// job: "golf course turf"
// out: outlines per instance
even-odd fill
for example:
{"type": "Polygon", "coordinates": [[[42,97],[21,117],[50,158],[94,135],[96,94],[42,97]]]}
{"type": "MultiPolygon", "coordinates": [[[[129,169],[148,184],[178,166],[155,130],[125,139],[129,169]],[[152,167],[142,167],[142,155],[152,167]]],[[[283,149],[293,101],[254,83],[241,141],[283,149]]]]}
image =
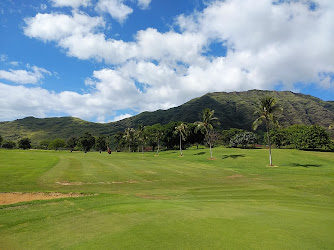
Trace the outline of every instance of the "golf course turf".
{"type": "Polygon", "coordinates": [[[154,152],[136,153],[116,153],[80,152],[29,150],[0,150],[0,193],[48,193],[81,194],[85,196],[28,201],[4,205],[0,205],[0,249],[108,249],[321,249],[334,249],[334,152],[316,152],[282,149],[273,149],[273,162],[277,167],[268,167],[268,149],[237,149],[218,147],[213,149],[214,160],[209,160],[210,153],[207,148],[183,150],[184,157],[179,157],[179,151],[162,151],[157,157],[154,152]]]}

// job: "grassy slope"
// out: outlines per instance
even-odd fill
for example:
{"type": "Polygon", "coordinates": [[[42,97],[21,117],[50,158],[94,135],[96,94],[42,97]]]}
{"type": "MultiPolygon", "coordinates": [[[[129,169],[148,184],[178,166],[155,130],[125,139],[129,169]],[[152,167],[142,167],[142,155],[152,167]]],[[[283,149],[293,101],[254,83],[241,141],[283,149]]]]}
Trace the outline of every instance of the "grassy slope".
{"type": "Polygon", "coordinates": [[[334,223],[334,186],[333,177],[334,153],[307,152],[292,150],[273,150],[274,162],[279,168],[267,168],[268,154],[267,150],[250,150],[214,148],[214,156],[217,160],[208,160],[209,154],[208,149],[190,150],[184,151],[185,157],[178,157],[178,152],[172,151],[162,152],[159,157],[149,152],[143,155],[136,153],[117,153],[107,154],[74,152],[12,151],[0,150],[0,192],[23,191],[50,191],[96,193],[100,195],[87,197],[62,199],[57,201],[30,202],[12,206],[3,206],[0,210],[0,244],[1,248],[80,248],[148,248],[199,249],[207,248],[250,249],[332,249],[334,245],[332,234],[334,223]]]}

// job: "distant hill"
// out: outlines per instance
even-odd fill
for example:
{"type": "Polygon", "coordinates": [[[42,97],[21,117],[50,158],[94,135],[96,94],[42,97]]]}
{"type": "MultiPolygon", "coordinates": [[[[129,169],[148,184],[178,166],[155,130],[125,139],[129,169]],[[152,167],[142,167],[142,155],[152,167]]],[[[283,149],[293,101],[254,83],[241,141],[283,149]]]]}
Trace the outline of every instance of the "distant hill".
{"type": "Polygon", "coordinates": [[[128,127],[132,127],[136,128],[139,124],[148,125],[152,125],[157,123],[166,124],[171,121],[175,121],[194,122],[200,120],[200,114],[203,109],[208,108],[215,110],[215,116],[219,118],[220,124],[220,129],[237,128],[241,128],[247,130],[251,130],[251,125],[255,118],[253,114],[254,108],[260,96],[269,95],[275,97],[284,110],[278,117],[281,125],[286,126],[295,124],[316,125],[320,125],[327,128],[334,120],[334,101],[324,101],[320,99],[309,95],[305,95],[288,91],[269,91],[251,90],[243,92],[223,92],[209,93],[201,97],[193,99],[180,106],[166,110],[159,110],[152,112],[144,112],[135,116],[119,121],[105,124],[89,122],[76,118],[71,117],[49,118],[42,119],[31,117],[8,122],[0,122],[0,133],[5,139],[16,140],[23,137],[28,137],[35,141],[58,138],[67,138],[73,135],[79,136],[87,131],[94,135],[109,135],[119,131],[123,131],[128,127]]]}

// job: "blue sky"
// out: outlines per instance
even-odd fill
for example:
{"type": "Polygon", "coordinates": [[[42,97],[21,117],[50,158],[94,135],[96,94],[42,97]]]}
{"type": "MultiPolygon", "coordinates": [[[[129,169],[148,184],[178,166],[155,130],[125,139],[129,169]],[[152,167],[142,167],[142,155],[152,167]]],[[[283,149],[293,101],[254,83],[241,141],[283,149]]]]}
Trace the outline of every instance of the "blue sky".
{"type": "Polygon", "coordinates": [[[171,108],[208,92],[223,91],[245,91],[250,89],[287,90],[313,95],[324,100],[334,100],[334,2],[330,0],[271,1],[267,0],[228,0],[224,1],[204,0],[39,0],[32,1],[15,0],[1,0],[0,8],[0,121],[19,119],[28,116],[42,117],[73,116],[96,122],[111,122],[146,111],[171,108]]]}

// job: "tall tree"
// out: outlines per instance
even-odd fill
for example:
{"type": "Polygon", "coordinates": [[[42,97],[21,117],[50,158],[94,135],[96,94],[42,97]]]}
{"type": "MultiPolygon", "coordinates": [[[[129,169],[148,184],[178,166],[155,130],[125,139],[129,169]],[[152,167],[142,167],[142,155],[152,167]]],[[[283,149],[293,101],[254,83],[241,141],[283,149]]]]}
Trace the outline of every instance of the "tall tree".
{"type": "Polygon", "coordinates": [[[213,158],[212,153],[212,142],[211,138],[212,138],[211,134],[213,133],[214,125],[217,124],[218,124],[218,118],[216,117],[214,117],[214,110],[212,110],[208,108],[207,108],[202,111],[202,121],[198,121],[194,123],[197,125],[195,132],[200,131],[206,136],[210,149],[210,153],[211,159],[213,158]]]}
{"type": "Polygon", "coordinates": [[[95,137],[94,137],[88,132],[87,132],[82,136],[80,138],[80,142],[83,148],[85,153],[87,153],[95,144],[95,137]]]}
{"type": "Polygon", "coordinates": [[[127,142],[128,142],[129,148],[129,154],[131,151],[131,146],[135,139],[135,132],[136,132],[134,128],[127,128],[124,133],[124,137],[127,142]]]}
{"type": "Polygon", "coordinates": [[[106,138],[104,136],[100,136],[96,139],[95,143],[96,149],[101,153],[103,151],[107,149],[107,145],[106,138]]]}
{"type": "Polygon", "coordinates": [[[141,145],[142,155],[144,152],[144,147],[146,136],[144,132],[145,130],[144,126],[141,123],[139,126],[138,124],[137,132],[136,134],[139,142],[141,145]]]}
{"type": "Polygon", "coordinates": [[[182,123],[181,124],[175,127],[175,133],[178,134],[179,134],[180,140],[180,145],[179,143],[180,151],[180,155],[183,156],[182,151],[182,140],[186,140],[188,126],[186,125],[188,124],[182,123]]]}
{"type": "Polygon", "coordinates": [[[267,137],[269,149],[269,156],[270,166],[272,166],[272,159],[271,148],[270,133],[271,125],[278,125],[278,122],[276,116],[275,118],[275,113],[279,111],[282,111],[282,109],[278,104],[277,106],[277,102],[275,98],[270,96],[265,96],[261,98],[260,97],[258,105],[253,113],[259,117],[253,122],[252,126],[253,130],[256,130],[260,124],[261,125],[264,121],[266,127],[267,133],[267,137]]]}
{"type": "Polygon", "coordinates": [[[78,138],[75,136],[71,136],[67,141],[67,146],[70,150],[70,152],[73,152],[74,148],[77,146],[78,142],[78,138]]]}
{"type": "Polygon", "coordinates": [[[31,140],[28,138],[21,138],[23,139],[19,140],[18,144],[19,148],[21,148],[25,150],[26,149],[30,149],[31,147],[31,140]]]}
{"type": "Polygon", "coordinates": [[[163,129],[161,125],[159,124],[155,124],[153,125],[152,126],[153,132],[153,136],[157,144],[157,153],[159,156],[160,146],[160,142],[162,137],[164,133],[163,134],[163,129]]]}

